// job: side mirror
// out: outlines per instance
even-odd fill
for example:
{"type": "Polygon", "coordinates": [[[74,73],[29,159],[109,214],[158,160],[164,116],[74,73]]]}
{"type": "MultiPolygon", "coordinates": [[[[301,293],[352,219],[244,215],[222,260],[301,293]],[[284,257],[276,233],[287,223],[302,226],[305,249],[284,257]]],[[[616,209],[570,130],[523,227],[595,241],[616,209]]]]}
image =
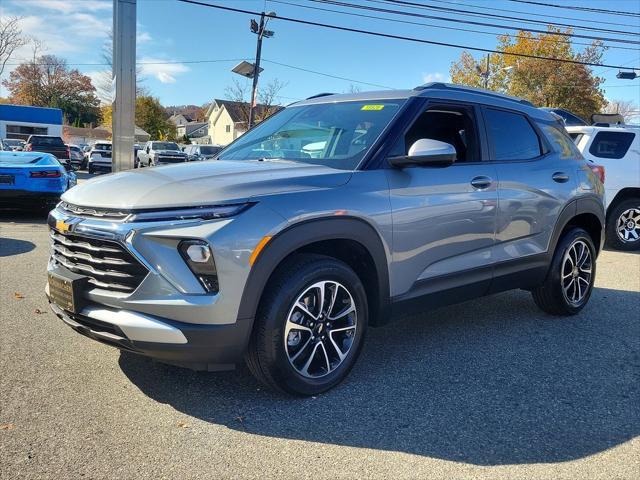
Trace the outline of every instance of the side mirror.
{"type": "Polygon", "coordinates": [[[150,151],[150,147],[147,146],[146,148],[146,152],[148,155],[150,151]]]}
{"type": "Polygon", "coordinates": [[[448,143],[431,139],[418,139],[409,149],[408,155],[392,157],[389,158],[390,163],[397,168],[403,168],[409,166],[424,166],[445,167],[453,164],[456,160],[456,150],[454,146],[448,143]]]}

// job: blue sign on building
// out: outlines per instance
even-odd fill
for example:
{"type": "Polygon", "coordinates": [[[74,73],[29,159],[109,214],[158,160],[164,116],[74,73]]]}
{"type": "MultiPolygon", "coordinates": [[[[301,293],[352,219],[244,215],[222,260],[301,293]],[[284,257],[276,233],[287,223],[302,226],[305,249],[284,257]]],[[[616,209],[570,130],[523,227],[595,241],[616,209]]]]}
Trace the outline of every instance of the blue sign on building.
{"type": "Polygon", "coordinates": [[[0,138],[13,138],[26,140],[28,136],[33,134],[62,136],[63,115],[61,109],[15,105],[3,105],[0,105],[0,138]]]}

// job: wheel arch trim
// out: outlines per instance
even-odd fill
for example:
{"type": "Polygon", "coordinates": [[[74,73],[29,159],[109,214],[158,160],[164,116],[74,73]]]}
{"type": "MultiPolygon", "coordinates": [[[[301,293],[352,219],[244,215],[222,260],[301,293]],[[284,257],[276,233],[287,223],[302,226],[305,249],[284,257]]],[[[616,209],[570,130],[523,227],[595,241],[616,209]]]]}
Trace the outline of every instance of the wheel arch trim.
{"type": "Polygon", "coordinates": [[[330,240],[348,240],[357,242],[364,247],[374,261],[378,284],[379,310],[381,314],[388,311],[390,299],[388,257],[381,237],[377,230],[365,220],[357,217],[341,216],[337,217],[325,217],[301,221],[289,226],[273,236],[260,254],[252,267],[242,294],[237,319],[254,319],[257,313],[259,303],[269,278],[282,261],[294,252],[308,245],[319,242],[330,240]]]}

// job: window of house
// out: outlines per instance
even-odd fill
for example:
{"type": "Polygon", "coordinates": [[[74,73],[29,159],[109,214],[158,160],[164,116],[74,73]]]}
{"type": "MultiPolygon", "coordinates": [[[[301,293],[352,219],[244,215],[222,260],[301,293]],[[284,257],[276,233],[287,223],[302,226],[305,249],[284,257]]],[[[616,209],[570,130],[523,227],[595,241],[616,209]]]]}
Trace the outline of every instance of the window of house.
{"type": "Polygon", "coordinates": [[[537,134],[525,116],[515,113],[488,108],[484,112],[489,139],[493,146],[493,160],[526,160],[536,158],[542,154],[541,144],[537,134]]]}
{"type": "Polygon", "coordinates": [[[226,125],[226,132],[229,133],[231,132],[231,127],[230,125],[226,125]]]}
{"type": "Polygon", "coordinates": [[[596,135],[589,149],[589,152],[596,157],[614,159],[620,159],[625,156],[633,141],[635,136],[634,132],[613,132],[599,131],[596,135]]]}

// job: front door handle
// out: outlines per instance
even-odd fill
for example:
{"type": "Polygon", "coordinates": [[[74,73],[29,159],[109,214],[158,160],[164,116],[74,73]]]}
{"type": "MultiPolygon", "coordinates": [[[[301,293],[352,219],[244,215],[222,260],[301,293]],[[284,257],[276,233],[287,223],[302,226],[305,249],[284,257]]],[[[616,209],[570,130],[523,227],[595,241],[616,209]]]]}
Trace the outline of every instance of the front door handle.
{"type": "Polygon", "coordinates": [[[470,183],[475,188],[480,190],[488,188],[492,184],[492,180],[490,177],[484,176],[477,176],[472,179],[470,183]]]}
{"type": "Polygon", "coordinates": [[[556,182],[561,183],[566,183],[569,179],[569,175],[563,172],[556,172],[552,175],[552,179],[556,182]]]}

